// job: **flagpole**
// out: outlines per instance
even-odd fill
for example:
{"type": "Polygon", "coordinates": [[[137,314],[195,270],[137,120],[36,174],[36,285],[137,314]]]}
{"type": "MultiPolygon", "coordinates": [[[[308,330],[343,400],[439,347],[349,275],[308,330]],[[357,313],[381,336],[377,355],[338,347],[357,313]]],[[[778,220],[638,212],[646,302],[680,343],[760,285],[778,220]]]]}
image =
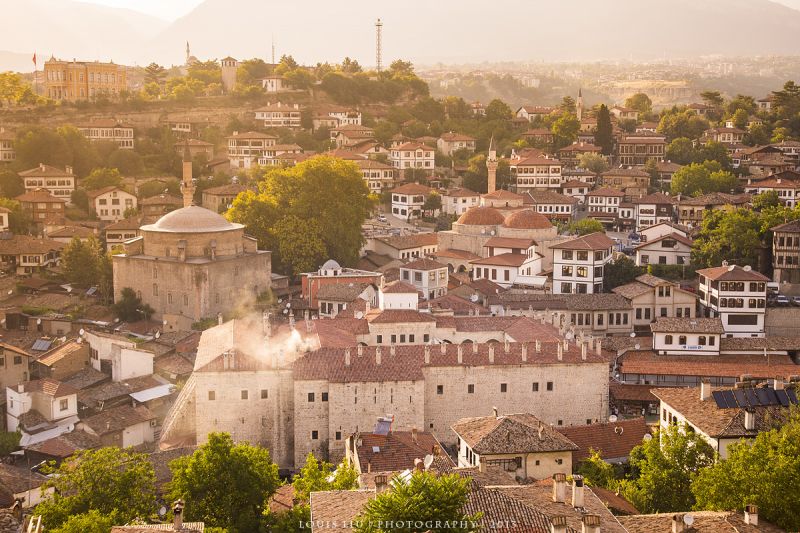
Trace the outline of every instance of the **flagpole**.
{"type": "Polygon", "coordinates": [[[37,98],[39,97],[38,93],[37,74],[38,70],[37,59],[37,55],[35,51],[32,59],[34,64],[34,71],[33,84],[34,92],[37,98]]]}

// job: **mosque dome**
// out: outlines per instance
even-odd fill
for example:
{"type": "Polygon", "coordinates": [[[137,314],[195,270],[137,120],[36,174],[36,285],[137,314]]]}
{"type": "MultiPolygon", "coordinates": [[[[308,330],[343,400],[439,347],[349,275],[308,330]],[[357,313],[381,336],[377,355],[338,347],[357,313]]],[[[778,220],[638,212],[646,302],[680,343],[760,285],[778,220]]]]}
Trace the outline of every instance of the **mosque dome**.
{"type": "Polygon", "coordinates": [[[552,223],[545,216],[530,209],[524,209],[510,214],[505,220],[502,225],[507,228],[514,229],[548,229],[553,227],[552,223]]]}
{"type": "Polygon", "coordinates": [[[142,226],[141,230],[155,232],[180,233],[208,233],[230,231],[243,228],[241,224],[232,223],[219,214],[199,206],[190,206],[175,210],[166,214],[153,224],[142,226]]]}
{"type": "Polygon", "coordinates": [[[483,226],[498,225],[504,223],[504,218],[502,214],[494,208],[479,206],[470,209],[463,213],[457,221],[458,224],[483,226]]]}

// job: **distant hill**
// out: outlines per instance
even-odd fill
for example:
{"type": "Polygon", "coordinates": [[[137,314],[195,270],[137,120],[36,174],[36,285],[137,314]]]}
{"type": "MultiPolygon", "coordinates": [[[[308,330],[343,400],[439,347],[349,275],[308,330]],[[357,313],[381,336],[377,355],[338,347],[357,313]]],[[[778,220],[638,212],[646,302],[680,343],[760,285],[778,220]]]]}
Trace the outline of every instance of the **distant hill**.
{"type": "MultiPolygon", "coordinates": [[[[193,54],[201,58],[254,57],[269,58],[273,36],[278,54],[289,53],[301,62],[338,61],[349,55],[368,67],[374,65],[374,21],[380,16],[384,22],[384,59],[407,58],[419,63],[542,60],[645,59],[713,54],[736,55],[800,55],[800,11],[769,0],[498,0],[488,3],[483,0],[405,0],[401,5],[372,0],[349,0],[343,3],[326,0],[207,0],[172,24],[135,12],[66,0],[0,0],[0,6],[14,23],[4,25],[1,47],[16,52],[38,52],[40,57],[48,56],[112,59],[118,62],[146,64],[152,60],[166,65],[183,63],[185,42],[190,41],[193,54]]],[[[787,3],[800,4],[800,0],[780,0],[787,3]]]]}

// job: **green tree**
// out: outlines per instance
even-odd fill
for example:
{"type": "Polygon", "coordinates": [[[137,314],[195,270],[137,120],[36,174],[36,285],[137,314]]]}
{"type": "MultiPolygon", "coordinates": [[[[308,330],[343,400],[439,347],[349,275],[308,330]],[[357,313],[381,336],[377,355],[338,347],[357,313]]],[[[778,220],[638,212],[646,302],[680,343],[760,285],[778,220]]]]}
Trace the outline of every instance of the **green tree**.
{"type": "Polygon", "coordinates": [[[52,471],[53,475],[43,484],[43,495],[48,488],[54,489],[37,507],[37,514],[41,515],[45,527],[49,530],[65,524],[71,516],[80,515],[93,510],[105,516],[114,516],[116,523],[124,523],[137,518],[146,519],[156,511],[156,495],[154,470],[146,455],[117,447],[104,447],[94,450],[80,450],[52,471]]]}
{"type": "Polygon", "coordinates": [[[128,322],[134,322],[154,313],[153,309],[148,305],[143,303],[141,299],[132,288],[126,287],[121,290],[120,297],[113,305],[112,309],[116,315],[121,321],[128,322]]]}
{"type": "Polygon", "coordinates": [[[748,504],[758,505],[760,515],[787,531],[800,531],[800,410],[793,408],[787,421],[779,428],[774,428],[768,431],[761,431],[753,441],[742,440],[728,446],[728,458],[717,462],[708,468],[700,470],[691,487],[692,492],[696,500],[695,508],[699,510],[741,510],[748,504]]]}
{"type": "Polygon", "coordinates": [[[23,194],[25,192],[24,183],[21,177],[16,173],[5,168],[4,170],[0,171],[0,195],[9,198],[13,198],[23,194]]]}
{"type": "Polygon", "coordinates": [[[667,147],[665,154],[667,160],[680,165],[686,165],[695,162],[697,154],[693,142],[689,139],[684,137],[680,137],[672,140],[667,147]]]}
{"type": "Polygon", "coordinates": [[[800,112],[800,86],[793,81],[787,81],[781,90],[772,92],[773,100],[773,108],[774,112],[777,117],[787,119],[796,115],[800,112]]]}
{"type": "Polygon", "coordinates": [[[602,103],[597,113],[597,125],[594,137],[594,144],[602,149],[602,155],[611,155],[613,148],[613,130],[610,115],[608,108],[605,104],[602,103]]]}
{"type": "Polygon", "coordinates": [[[90,236],[85,242],[78,237],[74,237],[62,251],[61,255],[64,275],[68,282],[83,287],[87,287],[93,285],[98,278],[99,272],[99,264],[102,254],[99,244],[94,236],[90,236]]]}
{"type": "Polygon", "coordinates": [[[268,450],[245,443],[235,444],[228,433],[210,433],[206,442],[191,455],[173,460],[169,465],[174,477],[170,485],[173,499],[183,498],[186,503],[186,519],[204,521],[207,526],[226,528],[229,533],[244,533],[257,531],[269,499],[280,485],[277,466],[271,460],[268,450]]]}
{"type": "Polygon", "coordinates": [[[18,448],[21,437],[21,433],[19,431],[13,432],[0,431],[0,457],[5,457],[18,448]]]}
{"type": "Polygon", "coordinates": [[[132,150],[122,149],[118,149],[111,153],[108,158],[107,163],[109,167],[116,168],[122,174],[130,176],[134,176],[143,173],[144,169],[144,163],[142,157],[132,150]]]}
{"type": "Polygon", "coordinates": [[[292,482],[295,499],[306,504],[310,501],[310,493],[318,491],[341,490],[350,490],[358,488],[358,474],[352,466],[344,463],[339,464],[334,471],[332,464],[317,460],[313,453],[308,453],[305,464],[292,482]]]}
{"type": "Polygon", "coordinates": [[[722,107],[724,103],[724,99],[719,91],[706,90],[700,93],[700,96],[704,102],[708,105],[712,107],[718,108],[722,107]]]}
{"type": "Polygon", "coordinates": [[[587,152],[581,155],[578,160],[578,166],[587,170],[595,174],[600,174],[610,169],[610,166],[606,158],[599,154],[587,152]]]}
{"type": "Polygon", "coordinates": [[[770,136],[768,128],[762,124],[753,124],[749,129],[744,141],[748,146],[759,146],[767,144],[770,142],[770,136]]]}
{"type": "Polygon", "coordinates": [[[207,61],[198,61],[192,64],[188,67],[187,76],[190,80],[196,80],[200,82],[206,87],[212,84],[217,84],[221,83],[221,65],[215,60],[211,60],[207,61]]]}
{"type": "Polygon", "coordinates": [[[646,114],[652,112],[652,101],[648,95],[644,93],[637,93],[626,99],[625,103],[625,107],[635,110],[642,114],[646,114]]]}
{"type": "Polygon", "coordinates": [[[706,161],[702,164],[694,163],[682,167],[674,173],[671,182],[671,188],[672,194],[681,194],[691,196],[697,196],[713,192],[730,192],[738,187],[737,178],[729,172],[721,170],[721,165],[714,161],[706,161]]]}
{"type": "Polygon", "coordinates": [[[690,139],[698,139],[709,127],[708,121],[692,112],[687,110],[681,111],[675,109],[663,112],[658,127],[659,132],[667,136],[670,141],[677,138],[684,137],[690,139]]]}
{"type": "Polygon", "coordinates": [[[144,68],[144,79],[145,83],[153,83],[157,85],[162,85],[166,79],[167,73],[165,68],[153,62],[151,62],[148,66],[144,68]]]}
{"type": "Polygon", "coordinates": [[[569,232],[581,236],[604,231],[604,227],[602,223],[592,218],[585,218],[571,223],[568,228],[569,232]]]}
{"type": "Polygon", "coordinates": [[[571,144],[577,139],[577,135],[580,128],[580,123],[575,115],[567,113],[562,113],[560,117],[553,122],[551,129],[554,138],[553,145],[556,150],[571,144]]]}
{"type": "Polygon", "coordinates": [[[731,117],[734,127],[742,129],[746,129],[748,124],[749,118],[749,114],[746,110],[742,109],[737,109],[732,115],[731,117]]]}
{"type": "Polygon", "coordinates": [[[695,502],[691,489],[692,482],[699,471],[714,463],[715,452],[702,436],[694,432],[687,431],[676,424],[660,431],[650,439],[632,449],[630,456],[630,465],[636,475],[620,483],[622,495],[643,513],[673,512],[691,509],[695,502]]]}
{"type": "Polygon", "coordinates": [[[18,201],[0,197],[0,207],[3,207],[9,210],[9,228],[12,233],[17,234],[26,234],[29,230],[31,223],[30,217],[26,212],[22,210],[18,201]]]}
{"type": "Polygon", "coordinates": [[[568,95],[563,97],[561,102],[558,107],[563,113],[572,114],[576,114],[576,103],[575,99],[568,95]]]}
{"type": "Polygon", "coordinates": [[[63,139],[70,154],[70,159],[69,163],[73,168],[74,173],[80,177],[85,176],[100,163],[96,145],[89,141],[75,126],[66,125],[57,128],[57,134],[63,139]]]}
{"type": "Polygon", "coordinates": [[[93,509],[87,512],[69,517],[65,522],[55,529],[49,530],[53,533],[108,533],[117,521],[116,517],[117,513],[113,513],[107,515],[93,509]]]}
{"type": "Polygon", "coordinates": [[[603,460],[599,452],[590,448],[590,457],[579,464],[578,469],[578,473],[582,475],[588,484],[592,486],[605,488],[612,490],[616,488],[617,482],[616,473],[614,467],[610,464],[603,460]]]}
{"type": "Polygon", "coordinates": [[[751,202],[753,209],[760,211],[766,208],[781,206],[781,202],[776,191],[774,190],[768,190],[764,192],[753,196],[751,202]]]}
{"type": "Polygon", "coordinates": [[[119,171],[115,168],[96,168],[87,177],[82,180],[81,184],[83,188],[89,191],[96,190],[110,186],[121,186],[122,182],[122,177],[119,171]]]}
{"type": "Polygon", "coordinates": [[[326,250],[325,244],[321,237],[322,229],[317,220],[304,220],[292,214],[281,218],[275,225],[274,229],[277,239],[277,251],[280,257],[281,263],[291,275],[297,276],[301,273],[314,270],[325,260],[326,250]]]}
{"type": "Polygon", "coordinates": [[[437,210],[438,212],[442,207],[442,198],[440,194],[434,191],[428,194],[423,205],[423,211],[430,213],[432,217],[437,210]]]}
{"type": "Polygon", "coordinates": [[[259,58],[255,58],[239,62],[237,70],[237,84],[244,86],[256,86],[260,88],[259,80],[270,74],[270,68],[265,61],[259,58]]]}
{"type": "Polygon", "coordinates": [[[702,163],[706,161],[712,161],[719,164],[721,170],[730,171],[732,168],[732,161],[727,148],[724,144],[716,141],[709,141],[698,148],[694,162],[698,163],[702,163]]]}
{"type": "Polygon", "coordinates": [[[744,110],[749,115],[754,114],[757,110],[757,105],[754,98],[751,96],[747,96],[739,94],[729,102],[726,107],[727,112],[732,116],[738,110],[744,110]]]}
{"type": "Polygon", "coordinates": [[[413,527],[402,529],[407,532],[462,533],[477,531],[481,514],[466,515],[463,511],[470,489],[470,479],[463,479],[455,473],[439,477],[427,472],[414,472],[407,482],[393,480],[391,489],[381,493],[367,503],[362,513],[355,520],[354,531],[358,533],[380,533],[385,531],[379,524],[389,522],[404,522],[412,524],[419,522],[421,527],[413,527]],[[425,522],[441,523],[440,527],[425,526],[425,522]],[[442,527],[446,521],[451,526],[464,524],[468,527],[442,527]]]}
{"type": "Polygon", "coordinates": [[[232,220],[244,224],[250,234],[256,236],[264,249],[279,250],[273,260],[283,272],[292,270],[283,263],[278,245],[279,234],[276,230],[278,221],[291,215],[301,222],[317,224],[319,238],[324,245],[325,256],[336,260],[342,265],[352,265],[356,263],[363,240],[361,226],[370,213],[372,202],[367,188],[357,167],[351,162],[326,156],[317,156],[293,167],[267,170],[258,185],[258,192],[247,191],[239,195],[226,215],[232,220]]]}
{"type": "Polygon", "coordinates": [[[605,291],[608,292],[617,287],[634,281],[636,277],[645,273],[645,268],[636,266],[634,261],[626,256],[622,256],[612,262],[609,262],[605,267],[603,281],[605,291]]]}
{"type": "Polygon", "coordinates": [[[493,99],[486,107],[485,119],[490,121],[499,120],[511,120],[513,117],[513,112],[507,104],[501,100],[497,99],[493,99]]]}
{"type": "Polygon", "coordinates": [[[349,57],[345,57],[340,66],[340,70],[346,73],[352,74],[362,72],[362,69],[357,60],[352,59],[349,57]]]}
{"type": "Polygon", "coordinates": [[[23,79],[21,75],[13,72],[2,72],[0,75],[0,105],[4,104],[8,106],[15,105],[36,104],[41,100],[33,93],[30,84],[23,79]]]}
{"type": "Polygon", "coordinates": [[[18,133],[17,140],[15,146],[17,157],[16,163],[19,168],[26,169],[36,167],[41,163],[62,167],[72,164],[72,156],[70,148],[64,138],[54,131],[50,129],[39,127],[35,127],[18,133]]]}

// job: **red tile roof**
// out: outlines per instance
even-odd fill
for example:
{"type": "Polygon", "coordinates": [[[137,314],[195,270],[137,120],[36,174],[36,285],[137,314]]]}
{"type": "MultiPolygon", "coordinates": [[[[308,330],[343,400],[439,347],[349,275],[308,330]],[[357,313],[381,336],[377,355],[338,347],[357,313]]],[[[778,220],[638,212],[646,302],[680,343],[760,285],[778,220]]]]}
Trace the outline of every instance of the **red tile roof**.
{"type": "Polygon", "coordinates": [[[596,232],[594,233],[578,237],[568,241],[555,244],[550,247],[553,249],[582,250],[601,250],[611,248],[614,243],[604,232],[596,232]]]}
{"type": "Polygon", "coordinates": [[[715,267],[698,270],[697,273],[711,280],[722,281],[771,281],[768,277],[748,267],[743,267],[736,265],[715,267]]]}
{"type": "Polygon", "coordinates": [[[568,438],[578,446],[578,450],[573,452],[573,463],[588,459],[591,455],[590,450],[597,451],[607,461],[615,459],[627,459],[632,449],[641,443],[645,435],[651,432],[643,417],[629,420],[622,420],[612,423],[602,423],[578,426],[560,427],[556,429],[568,438]]]}
{"type": "MultiPolygon", "coordinates": [[[[441,451],[442,447],[438,440],[430,433],[422,431],[415,432],[409,431],[394,431],[386,435],[380,435],[369,433],[357,433],[355,439],[357,452],[362,472],[370,471],[389,472],[415,468],[415,459],[424,459],[426,455],[433,454],[435,449],[441,451]]],[[[451,465],[455,466],[446,454],[441,454],[448,459],[451,465]]]]}

